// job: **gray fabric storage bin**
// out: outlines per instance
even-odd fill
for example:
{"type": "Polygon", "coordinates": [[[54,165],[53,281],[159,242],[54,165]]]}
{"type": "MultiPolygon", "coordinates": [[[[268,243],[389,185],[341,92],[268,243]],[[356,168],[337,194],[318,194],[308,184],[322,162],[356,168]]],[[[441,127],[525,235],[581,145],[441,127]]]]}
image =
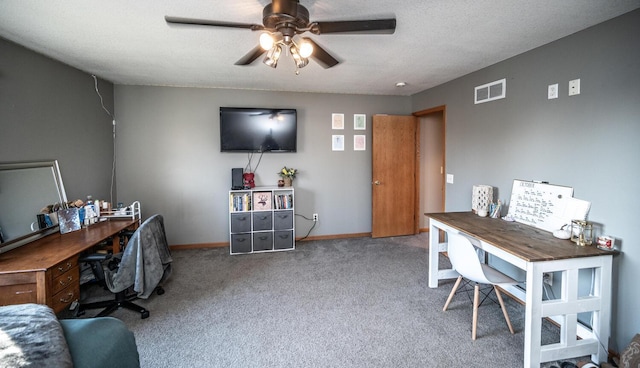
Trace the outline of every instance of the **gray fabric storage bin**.
{"type": "Polygon", "coordinates": [[[272,230],[272,212],[253,212],[253,231],[268,230],[272,230]]]}
{"type": "Polygon", "coordinates": [[[253,235],[253,251],[269,250],[273,250],[273,232],[254,232],[253,235]]]}
{"type": "Polygon", "coordinates": [[[293,228],[293,220],[294,214],[292,210],[285,210],[281,211],[274,211],[274,230],[287,230],[293,228]]]}
{"type": "Polygon", "coordinates": [[[251,222],[250,213],[235,213],[231,214],[231,233],[251,232],[251,222]]]}
{"type": "Polygon", "coordinates": [[[294,244],[293,239],[293,230],[288,230],[284,231],[274,231],[274,249],[289,249],[293,248],[294,244]]]}
{"type": "Polygon", "coordinates": [[[231,234],[231,253],[247,253],[252,251],[251,240],[251,233],[245,233],[241,234],[231,234]]]}

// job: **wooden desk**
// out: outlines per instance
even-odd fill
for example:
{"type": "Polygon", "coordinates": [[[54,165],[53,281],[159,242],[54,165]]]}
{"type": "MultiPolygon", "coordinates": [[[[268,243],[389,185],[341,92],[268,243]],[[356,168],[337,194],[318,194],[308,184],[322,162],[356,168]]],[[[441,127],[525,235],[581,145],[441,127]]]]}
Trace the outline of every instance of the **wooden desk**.
{"type": "Polygon", "coordinates": [[[35,303],[48,305],[57,313],[63,310],[73,301],[79,299],[80,287],[78,258],[81,253],[124,230],[138,223],[138,219],[115,220],[111,219],[68,234],[55,233],[0,255],[0,305],[5,305],[25,303],[35,303]]]}
{"type": "Polygon", "coordinates": [[[610,335],[611,282],[613,252],[601,250],[594,246],[580,247],[568,240],[556,239],[551,233],[523,224],[478,216],[470,212],[424,214],[429,217],[429,287],[437,288],[439,279],[457,278],[458,274],[453,270],[440,270],[438,264],[439,253],[447,251],[447,244],[439,242],[439,230],[465,234],[472,238],[474,245],[526,272],[526,292],[517,287],[505,289],[525,302],[525,320],[524,367],[539,367],[541,362],[591,355],[593,362],[607,361],[607,348],[610,335]],[[558,299],[543,301],[543,288],[542,277],[545,272],[560,272],[562,289],[558,299]],[[555,344],[541,345],[542,319],[551,317],[561,325],[560,342],[555,344]],[[593,295],[578,296],[579,271],[583,269],[594,269],[593,295]],[[592,328],[584,327],[577,319],[578,313],[593,312],[592,328]]]}

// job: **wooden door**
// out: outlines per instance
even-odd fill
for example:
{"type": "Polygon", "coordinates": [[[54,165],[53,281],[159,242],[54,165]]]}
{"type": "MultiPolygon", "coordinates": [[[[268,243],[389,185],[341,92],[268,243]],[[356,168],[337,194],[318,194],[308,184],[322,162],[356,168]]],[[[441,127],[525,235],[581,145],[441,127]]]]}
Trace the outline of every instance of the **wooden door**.
{"type": "Polygon", "coordinates": [[[414,234],[417,233],[417,212],[418,200],[416,192],[418,152],[417,141],[418,126],[416,117],[409,116],[374,115],[372,123],[372,238],[414,234]]]}

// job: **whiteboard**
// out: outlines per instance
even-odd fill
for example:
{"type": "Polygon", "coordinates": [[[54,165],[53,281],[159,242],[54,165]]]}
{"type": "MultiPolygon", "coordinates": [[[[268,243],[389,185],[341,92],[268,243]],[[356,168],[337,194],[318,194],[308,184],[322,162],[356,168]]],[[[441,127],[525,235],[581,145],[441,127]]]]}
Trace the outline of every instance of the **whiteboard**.
{"type": "Polygon", "coordinates": [[[559,229],[564,225],[568,223],[570,224],[572,219],[579,218],[586,215],[590,206],[589,202],[573,199],[573,187],[554,185],[543,183],[530,181],[514,180],[512,190],[507,217],[511,217],[518,222],[533,226],[540,229],[552,232],[559,229]],[[582,211],[584,206],[587,206],[586,211],[582,211]]]}

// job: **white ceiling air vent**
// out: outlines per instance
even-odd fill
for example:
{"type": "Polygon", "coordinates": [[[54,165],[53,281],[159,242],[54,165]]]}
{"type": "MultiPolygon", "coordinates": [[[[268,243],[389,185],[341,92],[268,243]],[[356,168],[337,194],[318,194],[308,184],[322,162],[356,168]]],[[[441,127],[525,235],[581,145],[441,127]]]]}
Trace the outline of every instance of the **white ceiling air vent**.
{"type": "Polygon", "coordinates": [[[475,104],[477,104],[491,101],[504,98],[506,97],[506,79],[502,79],[497,81],[488,83],[477,87],[475,87],[475,104]]]}

